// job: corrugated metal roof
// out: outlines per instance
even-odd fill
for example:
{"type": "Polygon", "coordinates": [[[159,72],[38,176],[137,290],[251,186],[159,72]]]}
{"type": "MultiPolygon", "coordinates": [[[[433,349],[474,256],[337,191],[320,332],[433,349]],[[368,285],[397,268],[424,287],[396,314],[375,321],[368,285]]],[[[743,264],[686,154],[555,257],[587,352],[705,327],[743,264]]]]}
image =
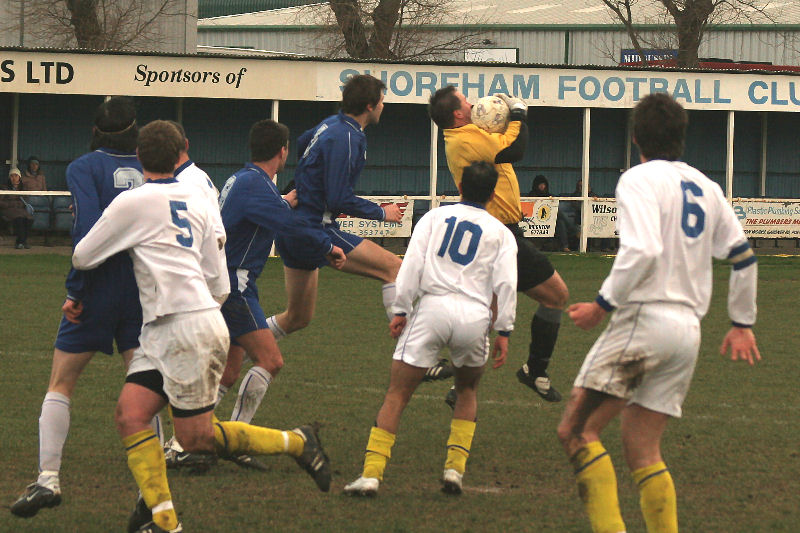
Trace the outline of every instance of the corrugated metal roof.
{"type": "Polygon", "coordinates": [[[318,3],[320,0],[198,0],[198,18],[203,18],[242,14],[268,10],[285,8],[318,3]]]}
{"type": "MultiPolygon", "coordinates": [[[[606,7],[596,0],[454,0],[446,15],[443,25],[497,25],[542,26],[559,25],[568,26],[621,25],[606,7]]],[[[328,3],[322,3],[307,7],[295,7],[199,20],[198,29],[205,29],[217,26],[261,26],[314,25],[333,16],[328,3]]],[[[763,13],[755,9],[744,10],[739,18],[724,17],[721,11],[713,22],[725,26],[752,25],[800,25],[800,0],[776,0],[763,2],[763,13]]],[[[637,5],[634,15],[634,23],[644,25],[672,24],[672,19],[667,16],[662,5],[656,1],[637,5]]]]}

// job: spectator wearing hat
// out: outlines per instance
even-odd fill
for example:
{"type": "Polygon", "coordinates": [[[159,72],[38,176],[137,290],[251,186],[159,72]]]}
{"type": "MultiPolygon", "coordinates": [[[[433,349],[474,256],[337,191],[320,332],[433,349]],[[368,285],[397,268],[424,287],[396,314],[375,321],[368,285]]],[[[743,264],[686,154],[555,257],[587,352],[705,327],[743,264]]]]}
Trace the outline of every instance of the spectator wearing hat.
{"type": "Polygon", "coordinates": [[[29,191],[46,191],[47,189],[45,176],[41,169],[39,159],[35,156],[28,157],[26,168],[22,176],[22,190],[29,191]]]}
{"type": "MultiPolygon", "coordinates": [[[[27,242],[27,234],[33,220],[32,207],[24,201],[23,197],[18,195],[0,195],[0,218],[7,222],[11,222],[16,236],[15,248],[20,249],[27,249],[31,247],[27,242]]],[[[17,191],[22,190],[22,179],[20,170],[15,167],[10,169],[8,184],[1,188],[7,190],[17,191]]]]}

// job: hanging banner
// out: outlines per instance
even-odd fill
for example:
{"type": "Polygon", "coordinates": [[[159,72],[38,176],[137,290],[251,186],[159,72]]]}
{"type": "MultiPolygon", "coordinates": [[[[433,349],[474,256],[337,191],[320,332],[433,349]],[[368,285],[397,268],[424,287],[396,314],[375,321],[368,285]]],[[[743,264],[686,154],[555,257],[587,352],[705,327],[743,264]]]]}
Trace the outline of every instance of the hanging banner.
{"type": "Polygon", "coordinates": [[[410,237],[412,232],[412,223],[414,200],[401,201],[397,201],[389,199],[382,199],[368,198],[382,207],[392,203],[396,204],[400,208],[402,215],[402,219],[400,223],[387,222],[357,218],[342,214],[336,219],[341,229],[347,232],[366,238],[401,237],[410,237]]]}
{"type": "Polygon", "coordinates": [[[776,201],[751,201],[741,200],[732,202],[734,210],[748,238],[800,238],[800,201],[796,200],[776,201]]]}
{"type": "Polygon", "coordinates": [[[534,201],[522,201],[521,203],[523,218],[519,225],[523,229],[525,237],[554,237],[559,201],[555,199],[543,199],[534,201]]]}
{"type": "Polygon", "coordinates": [[[686,72],[636,68],[614,69],[586,69],[525,66],[419,63],[356,63],[345,61],[246,57],[146,55],[127,53],[90,53],[79,51],[21,51],[0,49],[0,92],[152,96],[204,98],[268,99],[306,101],[340,101],[342,87],[352,75],[362,73],[371,74],[386,83],[386,103],[427,103],[431,94],[441,87],[453,85],[472,102],[485,95],[505,93],[521,98],[530,106],[632,108],[645,94],[668,93],[686,108],[731,111],[800,111],[800,76],[774,73],[686,72]]]}
{"type": "Polygon", "coordinates": [[[603,238],[618,237],[619,235],[616,225],[616,215],[617,209],[616,202],[612,199],[608,200],[589,200],[589,207],[590,211],[589,220],[589,225],[587,233],[587,238],[603,238]]]}

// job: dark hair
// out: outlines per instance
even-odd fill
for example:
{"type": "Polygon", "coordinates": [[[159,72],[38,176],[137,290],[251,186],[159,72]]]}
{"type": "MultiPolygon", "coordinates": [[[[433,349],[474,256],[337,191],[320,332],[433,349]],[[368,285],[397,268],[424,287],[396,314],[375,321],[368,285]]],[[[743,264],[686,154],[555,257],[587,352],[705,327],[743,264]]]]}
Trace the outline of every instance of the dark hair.
{"type": "Polygon", "coordinates": [[[660,159],[672,161],[679,159],[683,153],[686,129],[688,122],[688,115],[681,105],[668,95],[663,93],[655,93],[644,97],[635,107],[633,113],[633,129],[634,139],[642,154],[647,160],[660,159]]]}
{"type": "Polygon", "coordinates": [[[155,120],[143,127],[139,133],[137,144],[137,157],[146,171],[162,174],[172,174],[179,159],[181,151],[184,147],[179,130],[171,123],[164,120],[155,120]]]}
{"type": "Polygon", "coordinates": [[[95,111],[93,133],[90,150],[104,147],[130,153],[136,151],[138,130],[136,123],[136,113],[134,101],[131,97],[117,96],[103,102],[95,111]]]}
{"type": "Polygon", "coordinates": [[[486,203],[494,190],[498,179],[498,173],[493,164],[483,161],[480,161],[472,163],[463,170],[461,185],[462,198],[465,200],[482,204],[486,203]]]}
{"type": "Polygon", "coordinates": [[[283,147],[287,146],[289,138],[289,131],[288,127],[281,123],[269,119],[265,119],[257,122],[251,127],[249,135],[249,140],[251,156],[251,161],[269,161],[278,154],[283,147]]]}
{"type": "Polygon", "coordinates": [[[439,89],[430,97],[428,107],[428,114],[435,124],[441,129],[447,129],[452,128],[454,121],[454,117],[453,113],[461,107],[461,103],[455,93],[457,89],[453,86],[448,86],[439,89]]]}
{"type": "Polygon", "coordinates": [[[185,149],[186,143],[186,135],[185,130],[181,123],[171,120],[167,120],[167,122],[173,125],[177,129],[181,136],[182,146],[183,146],[182,151],[185,149]]]}
{"type": "Polygon", "coordinates": [[[365,111],[368,105],[377,106],[380,101],[382,91],[387,88],[381,80],[369,75],[354,75],[346,83],[343,89],[342,96],[341,108],[344,113],[358,116],[365,111]]]}
{"type": "Polygon", "coordinates": [[[536,175],[532,183],[531,189],[531,193],[537,192],[535,193],[541,194],[538,189],[538,186],[543,183],[545,184],[545,190],[543,191],[549,195],[549,182],[544,175],[538,174],[540,175],[536,175]]]}

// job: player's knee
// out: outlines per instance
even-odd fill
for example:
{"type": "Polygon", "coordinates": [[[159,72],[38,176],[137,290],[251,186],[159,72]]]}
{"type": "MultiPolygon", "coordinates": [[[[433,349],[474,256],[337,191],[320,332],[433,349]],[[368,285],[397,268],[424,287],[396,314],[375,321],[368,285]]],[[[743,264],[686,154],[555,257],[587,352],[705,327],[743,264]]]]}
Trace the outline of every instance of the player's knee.
{"type": "Polygon", "coordinates": [[[575,426],[574,424],[567,420],[562,420],[557,427],[557,435],[559,440],[565,448],[569,448],[571,444],[581,439],[581,434],[580,429],[575,426]]]}
{"type": "Polygon", "coordinates": [[[122,435],[129,435],[141,430],[143,428],[149,427],[149,420],[140,414],[123,406],[117,405],[115,412],[115,422],[118,432],[122,435]]]}
{"type": "Polygon", "coordinates": [[[307,327],[310,323],[314,312],[303,310],[301,311],[292,312],[287,314],[287,325],[285,329],[286,333],[290,333],[307,327]]]}

